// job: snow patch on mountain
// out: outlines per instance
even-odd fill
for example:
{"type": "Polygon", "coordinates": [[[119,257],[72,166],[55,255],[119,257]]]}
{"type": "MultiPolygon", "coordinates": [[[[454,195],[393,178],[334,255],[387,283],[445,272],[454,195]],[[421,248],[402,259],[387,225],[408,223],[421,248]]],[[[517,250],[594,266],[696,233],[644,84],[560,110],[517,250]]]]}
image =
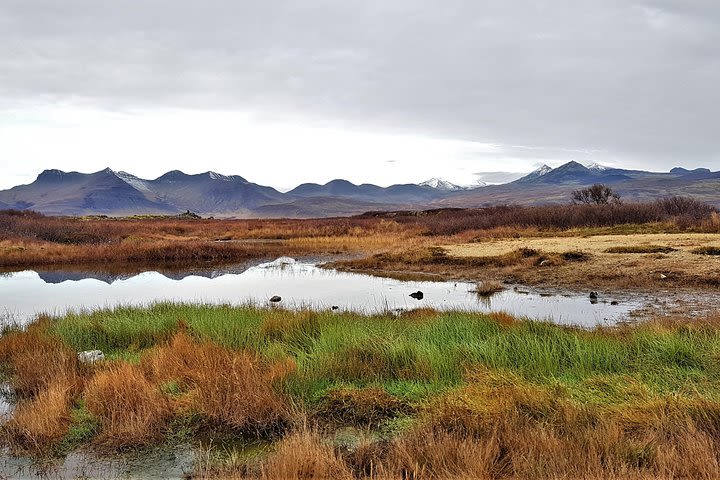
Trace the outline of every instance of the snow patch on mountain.
{"type": "Polygon", "coordinates": [[[609,167],[599,164],[594,162],[586,166],[589,170],[600,171],[604,171],[609,169],[609,167]]]}
{"type": "Polygon", "coordinates": [[[113,172],[116,176],[137,190],[144,192],[149,192],[151,191],[150,187],[146,181],[124,171],[117,172],[113,172]]]}
{"type": "Polygon", "coordinates": [[[543,164],[542,166],[532,172],[536,178],[537,177],[543,176],[545,175],[553,170],[549,165],[543,164]]]}
{"type": "Polygon", "coordinates": [[[454,191],[467,190],[487,185],[483,182],[479,182],[473,185],[465,186],[458,185],[443,179],[435,177],[420,183],[418,185],[433,188],[438,190],[447,191],[454,191]]]}
{"type": "Polygon", "coordinates": [[[216,180],[230,181],[233,179],[229,176],[224,175],[214,172],[211,171],[207,173],[211,179],[216,180]]]}

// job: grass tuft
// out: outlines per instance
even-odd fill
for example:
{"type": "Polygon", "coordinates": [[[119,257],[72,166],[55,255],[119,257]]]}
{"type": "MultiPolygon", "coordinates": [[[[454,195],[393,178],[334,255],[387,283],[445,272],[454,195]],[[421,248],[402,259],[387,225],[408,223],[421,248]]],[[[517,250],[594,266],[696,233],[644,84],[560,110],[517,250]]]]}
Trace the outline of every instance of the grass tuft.
{"type": "Polygon", "coordinates": [[[84,397],[89,413],[98,419],[102,429],[96,440],[98,444],[114,448],[126,448],[147,446],[161,439],[167,428],[171,413],[168,399],[160,392],[159,388],[148,380],[138,366],[124,363],[119,363],[97,372],[85,388],[84,397]]]}

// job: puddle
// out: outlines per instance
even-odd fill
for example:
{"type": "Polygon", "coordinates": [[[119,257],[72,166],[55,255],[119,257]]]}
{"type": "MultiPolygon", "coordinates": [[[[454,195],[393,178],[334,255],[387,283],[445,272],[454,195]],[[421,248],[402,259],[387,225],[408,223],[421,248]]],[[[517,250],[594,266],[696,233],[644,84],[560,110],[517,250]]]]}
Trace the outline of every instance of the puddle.
{"type": "Polygon", "coordinates": [[[81,451],[71,453],[61,459],[40,462],[28,457],[15,457],[6,453],[0,456],[0,478],[27,479],[35,478],[68,479],[86,478],[91,479],[177,479],[188,478],[193,471],[198,453],[191,445],[182,445],[171,449],[165,449],[133,454],[121,454],[114,456],[101,456],[91,452],[81,451]]]}
{"type": "Polygon", "coordinates": [[[273,296],[281,296],[281,301],[272,304],[287,308],[336,309],[369,313],[426,307],[438,309],[486,312],[504,311],[516,316],[586,326],[615,323],[626,319],[631,311],[644,305],[638,300],[622,299],[616,304],[611,304],[616,298],[606,298],[601,294],[597,301],[591,301],[586,294],[565,295],[545,293],[522,287],[510,288],[489,297],[482,297],[472,292],[476,284],[464,282],[426,281],[405,281],[356,273],[341,272],[320,268],[315,264],[282,257],[275,261],[253,266],[226,267],[220,270],[205,270],[168,274],[150,271],[132,275],[69,271],[25,271],[6,274],[0,278],[0,314],[22,323],[30,320],[40,313],[61,314],[69,310],[108,308],[120,305],[146,305],[158,302],[174,302],[241,305],[246,304],[269,305],[273,296]],[[411,298],[410,293],[423,292],[422,299],[411,298]]]}

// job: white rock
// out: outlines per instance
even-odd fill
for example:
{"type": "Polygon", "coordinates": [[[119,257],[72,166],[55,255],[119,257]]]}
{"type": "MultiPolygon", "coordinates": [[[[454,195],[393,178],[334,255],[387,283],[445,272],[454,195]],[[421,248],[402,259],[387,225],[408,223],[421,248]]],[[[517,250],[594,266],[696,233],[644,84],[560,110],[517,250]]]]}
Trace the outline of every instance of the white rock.
{"type": "Polygon", "coordinates": [[[92,364],[105,359],[104,354],[101,350],[88,350],[90,351],[85,351],[78,353],[78,358],[80,362],[92,364]]]}
{"type": "Polygon", "coordinates": [[[266,264],[265,265],[265,266],[270,267],[282,267],[288,265],[293,265],[297,263],[295,259],[291,258],[292,257],[282,256],[284,257],[280,257],[273,261],[266,264]]]}

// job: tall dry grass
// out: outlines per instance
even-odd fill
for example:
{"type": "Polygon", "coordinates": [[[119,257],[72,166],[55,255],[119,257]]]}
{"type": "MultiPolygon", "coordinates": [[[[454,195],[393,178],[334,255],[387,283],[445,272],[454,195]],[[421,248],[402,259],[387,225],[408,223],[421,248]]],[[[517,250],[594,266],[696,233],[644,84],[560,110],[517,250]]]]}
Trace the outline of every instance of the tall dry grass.
{"type": "Polygon", "coordinates": [[[75,392],[80,387],[81,377],[79,364],[76,352],[65,344],[59,339],[48,334],[44,329],[43,320],[36,324],[32,325],[25,331],[15,331],[6,333],[0,340],[0,364],[5,365],[12,380],[15,392],[20,397],[31,397],[37,395],[51,384],[62,384],[75,392]]]}
{"type": "Polygon", "coordinates": [[[147,446],[162,438],[171,417],[171,411],[169,401],[162,393],[157,385],[150,382],[139,367],[125,363],[119,363],[97,372],[88,383],[84,392],[84,397],[88,411],[99,420],[101,428],[97,443],[114,448],[147,446]]]}
{"type": "Polygon", "coordinates": [[[4,427],[4,433],[7,442],[13,451],[20,453],[42,454],[50,447],[65,436],[71,423],[70,411],[72,398],[72,387],[61,380],[52,383],[38,393],[33,398],[20,400],[11,418],[4,427]]]}
{"type": "Polygon", "coordinates": [[[141,359],[141,367],[156,384],[171,381],[178,382],[181,389],[187,392],[185,399],[187,408],[202,415],[212,426],[265,435],[282,431],[290,421],[291,411],[286,398],[278,392],[277,386],[284,378],[295,370],[295,363],[289,359],[265,365],[257,356],[247,352],[231,350],[209,342],[195,342],[186,334],[181,332],[174,336],[169,344],[155,349],[141,359]]]}
{"type": "Polygon", "coordinates": [[[332,446],[317,432],[306,429],[302,429],[289,435],[279,442],[275,452],[260,465],[260,478],[266,480],[276,479],[297,480],[315,478],[319,479],[350,480],[354,478],[353,474],[332,446]]]}

